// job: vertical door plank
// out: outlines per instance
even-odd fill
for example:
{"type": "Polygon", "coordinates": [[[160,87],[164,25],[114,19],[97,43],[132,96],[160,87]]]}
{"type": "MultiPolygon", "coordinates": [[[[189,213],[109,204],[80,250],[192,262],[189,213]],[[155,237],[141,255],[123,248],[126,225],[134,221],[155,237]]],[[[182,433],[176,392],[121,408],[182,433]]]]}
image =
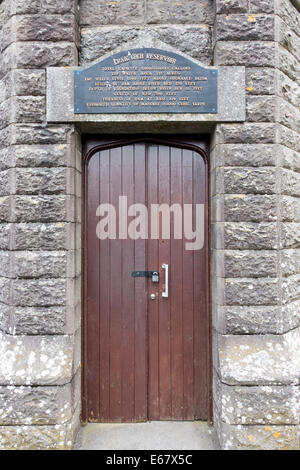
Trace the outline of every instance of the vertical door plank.
{"type": "MultiPolygon", "coordinates": [[[[193,350],[194,346],[193,311],[193,299],[194,289],[193,280],[194,276],[193,255],[193,251],[188,250],[184,247],[182,252],[183,274],[183,281],[182,285],[183,297],[182,310],[183,308],[183,344],[184,366],[184,419],[189,420],[194,419],[194,357],[193,350]]],[[[183,200],[184,204],[193,204],[193,169],[192,150],[183,149],[183,200]]]]}
{"type": "MultiPolygon", "coordinates": [[[[147,289],[146,278],[135,278],[135,371],[135,415],[137,421],[143,421],[147,420],[148,407],[147,406],[147,391],[148,387],[147,383],[148,369],[148,342],[147,319],[147,289]]],[[[140,204],[146,204],[146,170],[145,147],[144,143],[134,144],[134,175],[135,203],[140,204]]],[[[146,239],[139,239],[135,241],[135,270],[146,270],[147,262],[146,239]]]]}
{"type": "MultiPolygon", "coordinates": [[[[149,330],[149,382],[148,386],[149,400],[149,420],[159,420],[160,415],[159,398],[159,312],[158,308],[160,300],[159,293],[159,283],[155,284],[150,281],[148,292],[148,297],[153,292],[156,296],[156,300],[148,300],[149,330]]],[[[147,180],[148,186],[148,191],[149,229],[151,220],[151,204],[158,204],[158,144],[148,144],[147,149],[147,158],[148,176],[147,180]]],[[[159,264],[158,249],[159,244],[158,239],[153,239],[149,238],[148,243],[148,264],[149,270],[159,270],[160,266],[159,264]]],[[[159,282],[162,282],[161,275],[159,282]]]]}
{"type": "MultiPolygon", "coordinates": [[[[170,240],[162,239],[161,235],[159,242],[159,262],[161,277],[159,299],[159,364],[160,372],[159,376],[160,420],[166,420],[171,419],[171,391],[172,387],[171,378],[171,356],[170,331],[171,327],[170,322],[170,298],[163,298],[161,293],[165,290],[164,281],[165,272],[161,267],[163,263],[170,265],[170,240]]],[[[169,146],[159,145],[159,160],[158,164],[159,172],[159,184],[158,188],[160,204],[169,204],[170,200],[170,150],[169,146]]],[[[170,285],[173,280],[169,277],[170,285]]]]}
{"type": "MultiPolygon", "coordinates": [[[[171,320],[171,364],[172,386],[172,420],[183,420],[183,346],[183,316],[182,303],[183,299],[182,292],[183,279],[182,266],[182,261],[183,239],[174,239],[174,219],[171,215],[171,233],[170,246],[171,250],[170,263],[170,298],[171,320]]],[[[171,148],[170,197],[171,195],[170,205],[177,204],[182,205],[182,150],[178,148],[171,148]]]]}
{"type": "MultiPolygon", "coordinates": [[[[121,274],[123,295],[122,296],[122,343],[121,347],[122,351],[122,421],[127,422],[135,422],[135,415],[134,398],[135,400],[134,383],[135,378],[134,369],[135,365],[134,356],[134,330],[134,298],[135,294],[134,289],[134,280],[131,274],[134,269],[134,240],[128,239],[122,239],[122,270],[121,274]]],[[[122,186],[120,194],[126,196],[128,207],[134,203],[134,150],[132,145],[122,147],[122,186]]]]}
{"type": "Polygon", "coordinates": [[[87,386],[89,391],[88,398],[88,419],[92,420],[98,418],[99,414],[99,383],[100,375],[98,370],[99,362],[99,286],[98,282],[99,276],[99,257],[98,240],[96,236],[96,226],[98,221],[96,215],[96,211],[98,206],[99,196],[99,154],[97,153],[91,159],[88,166],[88,183],[89,187],[87,205],[88,210],[87,212],[88,222],[87,241],[89,249],[87,276],[87,280],[89,291],[89,295],[87,298],[87,308],[89,313],[87,324],[87,335],[92,347],[88,348],[87,355],[87,360],[89,365],[87,377],[87,386]]]}
{"type": "MultiPolygon", "coordinates": [[[[100,292],[99,305],[100,313],[100,327],[99,336],[97,340],[100,350],[100,365],[99,369],[100,381],[100,400],[99,419],[106,422],[110,420],[110,239],[99,240],[98,248],[100,259],[100,268],[99,283],[98,287],[100,292]]],[[[100,196],[98,201],[99,205],[101,202],[110,203],[110,183],[109,179],[110,171],[110,153],[108,149],[100,152],[99,158],[100,172],[99,170],[100,190],[100,196]]],[[[92,258],[90,263],[94,263],[94,257],[98,254],[91,253],[92,258]]]]}
{"type": "MultiPolygon", "coordinates": [[[[122,374],[122,353],[121,349],[122,339],[122,281],[120,273],[122,272],[121,262],[122,258],[122,242],[118,239],[110,240],[110,315],[111,319],[110,332],[110,418],[112,422],[120,422],[122,417],[121,400],[122,402],[121,392],[122,382],[121,384],[122,374]]],[[[110,149],[110,182],[111,204],[118,209],[119,198],[121,187],[121,148],[110,149]]]]}

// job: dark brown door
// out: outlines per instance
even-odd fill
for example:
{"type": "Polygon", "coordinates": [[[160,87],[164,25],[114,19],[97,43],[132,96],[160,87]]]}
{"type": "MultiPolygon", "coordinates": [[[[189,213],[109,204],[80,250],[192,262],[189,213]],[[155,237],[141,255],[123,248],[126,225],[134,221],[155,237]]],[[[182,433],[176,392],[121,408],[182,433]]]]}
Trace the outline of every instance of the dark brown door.
{"type": "MultiPolygon", "coordinates": [[[[84,294],[83,379],[83,420],[101,422],[133,422],[151,420],[189,420],[209,418],[210,381],[209,352],[210,344],[209,305],[208,226],[206,143],[163,140],[145,138],[111,143],[88,140],[85,146],[85,163],[84,294]],[[186,230],[184,212],[186,205],[195,209],[196,205],[204,207],[203,220],[204,246],[196,250],[187,249],[188,241],[184,236],[186,230]],[[170,212],[170,237],[162,232],[163,221],[161,215],[159,233],[151,232],[153,221],[152,208],[154,204],[182,207],[182,239],[174,222],[173,211],[170,212]],[[110,238],[99,240],[99,222],[104,213],[99,211],[100,204],[109,204],[115,208],[116,232],[109,224],[110,238]],[[127,197],[125,213],[135,203],[147,208],[147,212],[129,212],[127,222],[120,215],[120,196],[127,197]],[[149,273],[141,273],[142,277],[132,277],[135,271],[157,271],[160,281],[155,283],[149,273]],[[128,227],[132,221],[131,232],[128,227]]],[[[195,210],[193,210],[193,224],[191,228],[195,228],[195,210]]]]}

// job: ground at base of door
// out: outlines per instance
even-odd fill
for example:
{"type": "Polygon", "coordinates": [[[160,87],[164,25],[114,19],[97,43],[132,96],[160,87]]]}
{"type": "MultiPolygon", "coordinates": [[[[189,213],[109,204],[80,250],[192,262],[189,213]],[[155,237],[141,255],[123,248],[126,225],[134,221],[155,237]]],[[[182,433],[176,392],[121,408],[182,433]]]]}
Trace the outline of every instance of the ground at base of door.
{"type": "Polygon", "coordinates": [[[75,447],[78,450],[213,450],[218,449],[217,441],[213,427],[208,426],[207,422],[195,421],[184,422],[168,421],[153,421],[151,422],[133,424],[129,423],[113,424],[89,424],[81,428],[75,447]]]}

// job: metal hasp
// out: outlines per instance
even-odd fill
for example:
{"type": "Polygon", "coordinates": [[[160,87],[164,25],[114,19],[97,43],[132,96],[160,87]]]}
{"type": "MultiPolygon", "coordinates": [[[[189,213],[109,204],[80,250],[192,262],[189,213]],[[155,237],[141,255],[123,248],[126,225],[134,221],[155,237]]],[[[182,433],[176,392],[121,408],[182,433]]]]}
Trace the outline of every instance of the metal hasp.
{"type": "Polygon", "coordinates": [[[218,69],[210,67],[204,67],[198,64],[182,55],[166,50],[151,48],[137,48],[114,54],[85,69],[74,71],[74,114],[89,114],[166,113],[205,113],[216,114],[218,110],[218,69]]]}
{"type": "Polygon", "coordinates": [[[151,277],[153,282],[159,282],[159,275],[158,271],[133,271],[132,273],[132,277],[136,278],[137,277],[146,277],[150,278],[151,277]]]}

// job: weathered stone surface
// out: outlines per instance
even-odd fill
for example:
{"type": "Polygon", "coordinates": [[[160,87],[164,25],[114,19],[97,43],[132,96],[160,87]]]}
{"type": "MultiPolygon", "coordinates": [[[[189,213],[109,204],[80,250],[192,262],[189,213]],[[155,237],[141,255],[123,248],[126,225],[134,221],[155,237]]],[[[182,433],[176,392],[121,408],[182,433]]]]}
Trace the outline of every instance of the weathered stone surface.
{"type": "Polygon", "coordinates": [[[15,15],[6,23],[3,32],[3,49],[13,42],[20,41],[73,41],[75,37],[75,18],[73,14],[55,15],[50,15],[40,14],[38,15],[15,15]]]}
{"type": "Polygon", "coordinates": [[[282,283],[282,300],[283,304],[288,304],[298,300],[300,297],[300,275],[298,272],[296,275],[290,276],[285,278],[282,283]]]}
{"type": "Polygon", "coordinates": [[[146,22],[150,24],[169,24],[176,23],[199,24],[204,23],[212,25],[214,21],[214,13],[213,2],[208,2],[205,0],[194,0],[174,2],[173,0],[146,0],[147,4],[147,9],[146,22]]]}
{"type": "Polygon", "coordinates": [[[93,25],[97,26],[100,25],[141,24],[145,24],[145,0],[117,0],[113,2],[109,2],[105,0],[81,0],[79,7],[79,11],[80,15],[79,19],[80,25],[84,26],[89,25],[93,25]]]}
{"type": "Polygon", "coordinates": [[[2,55],[0,62],[0,67],[5,70],[10,70],[16,68],[33,68],[31,69],[42,68],[48,66],[60,66],[77,65],[77,50],[74,44],[70,42],[50,42],[36,41],[34,42],[22,42],[14,43],[7,47],[2,55]]]}
{"type": "Polygon", "coordinates": [[[275,12],[275,1],[277,0],[250,0],[249,3],[249,12],[252,13],[268,13],[270,14],[275,12]]]}
{"type": "Polygon", "coordinates": [[[240,426],[230,425],[226,423],[220,422],[216,424],[220,442],[222,449],[227,450],[295,450],[299,449],[300,444],[299,439],[299,426],[293,425],[287,425],[281,426],[277,425],[267,426],[253,425],[255,426],[248,425],[240,426]]]}
{"type": "MultiPolygon", "coordinates": [[[[232,167],[224,170],[224,189],[225,193],[244,194],[274,194],[276,191],[276,170],[268,168],[253,169],[251,168],[236,168],[232,167]]],[[[251,166],[252,162],[250,160],[247,165],[251,166]]]]}
{"type": "MultiPolygon", "coordinates": [[[[224,229],[224,245],[226,249],[241,249],[252,250],[258,249],[274,249],[278,246],[276,223],[230,223],[226,222],[224,229]]],[[[299,241],[300,239],[300,232],[299,234],[299,241]]]]}
{"type": "Polygon", "coordinates": [[[277,253],[269,250],[267,251],[259,250],[261,251],[226,251],[224,256],[225,258],[225,277],[229,278],[238,277],[245,277],[249,278],[262,277],[276,277],[277,273],[277,253]]]}
{"type": "Polygon", "coordinates": [[[300,411],[298,403],[300,396],[300,390],[299,386],[273,386],[251,387],[229,386],[223,383],[215,376],[214,384],[215,392],[215,396],[219,397],[218,407],[221,420],[228,424],[243,425],[294,425],[298,424],[300,411]]]}
{"type": "Polygon", "coordinates": [[[284,21],[295,33],[299,35],[300,25],[299,11],[297,11],[297,10],[290,0],[282,0],[279,2],[278,11],[278,16],[280,16],[284,21]]]}
{"type": "Polygon", "coordinates": [[[292,80],[283,73],[279,71],[279,95],[284,99],[293,105],[299,108],[300,104],[300,100],[299,87],[297,83],[292,80]]]}
{"type": "Polygon", "coordinates": [[[15,202],[13,218],[15,222],[49,222],[62,221],[75,222],[75,209],[76,199],[72,196],[57,195],[53,196],[18,196],[15,197],[14,204],[15,202]]]}
{"type": "MultiPolygon", "coordinates": [[[[74,252],[70,251],[45,251],[41,252],[25,251],[11,252],[11,276],[16,277],[29,279],[30,278],[37,278],[44,277],[48,278],[71,277],[74,275],[75,269],[75,265],[74,252]]],[[[0,261],[2,258],[4,251],[0,255],[0,261]]]]}
{"type": "Polygon", "coordinates": [[[257,279],[251,278],[253,279],[225,279],[225,299],[226,305],[276,305],[279,299],[278,284],[278,280],[271,278],[263,278],[257,279]]]}
{"type": "Polygon", "coordinates": [[[300,128],[300,122],[299,109],[294,106],[286,101],[286,100],[280,98],[278,99],[279,103],[279,122],[283,125],[293,130],[298,133],[298,132],[300,128]]]}
{"type": "Polygon", "coordinates": [[[80,426],[80,420],[79,416],[80,412],[79,405],[72,418],[68,423],[55,425],[49,425],[31,426],[27,425],[17,426],[0,426],[0,448],[3,450],[71,450],[75,441],[76,436],[80,426]]]}
{"type": "Polygon", "coordinates": [[[16,306],[62,306],[66,304],[67,300],[67,296],[68,284],[66,279],[20,279],[13,282],[13,290],[12,295],[13,301],[16,306]]]}
{"type": "Polygon", "coordinates": [[[216,0],[216,12],[221,14],[222,13],[233,13],[246,12],[248,7],[248,1],[246,0],[216,0]]]}
{"type": "Polygon", "coordinates": [[[11,220],[11,212],[12,198],[9,196],[5,196],[0,198],[0,222],[10,222],[11,220]]]}
{"type": "Polygon", "coordinates": [[[300,248],[300,223],[283,223],[281,229],[281,238],[282,248],[300,248]]]}
{"type": "Polygon", "coordinates": [[[250,122],[274,122],[276,119],[276,102],[273,96],[247,96],[247,106],[246,104],[247,111],[247,120],[250,122]]]}
{"type": "MultiPolygon", "coordinates": [[[[51,224],[52,223],[26,223],[15,224],[13,228],[13,241],[12,245],[14,250],[54,250],[75,249],[75,224],[59,222],[51,224]]],[[[10,227],[8,225],[5,233],[9,232],[10,227]]]]}
{"type": "Polygon", "coordinates": [[[217,41],[255,41],[253,40],[262,41],[272,41],[274,38],[274,15],[256,15],[236,14],[234,15],[218,15],[216,20],[215,35],[217,41]]]}
{"type": "Polygon", "coordinates": [[[135,40],[140,43],[143,48],[145,36],[150,36],[154,41],[158,40],[175,48],[180,51],[200,60],[205,64],[210,65],[212,57],[211,33],[207,25],[191,26],[174,25],[172,26],[142,27],[131,28],[127,26],[114,28],[102,27],[86,28],[81,38],[81,64],[85,64],[97,59],[103,55],[123,45],[127,42],[135,40]]]}
{"type": "Polygon", "coordinates": [[[77,5],[77,0],[31,0],[30,4],[29,4],[23,0],[11,0],[5,4],[8,15],[18,15],[26,13],[38,13],[42,12],[53,13],[68,13],[72,12],[75,13],[77,5]]]}
{"type": "Polygon", "coordinates": [[[281,210],[281,215],[282,213],[281,220],[284,222],[300,222],[300,197],[281,196],[280,206],[281,210]]]}
{"type": "Polygon", "coordinates": [[[277,220],[277,201],[275,196],[263,195],[246,195],[242,194],[240,195],[226,195],[224,202],[224,220],[235,222],[258,222],[269,221],[269,222],[277,220]]]}
{"type": "Polygon", "coordinates": [[[299,62],[300,59],[300,41],[299,32],[295,33],[291,30],[287,28],[286,24],[281,19],[278,21],[277,28],[277,39],[280,45],[293,55],[299,62]]]}
{"type": "MultiPolygon", "coordinates": [[[[24,168],[16,170],[16,177],[15,186],[16,194],[75,194],[75,173],[73,169],[57,168],[45,168],[27,169],[24,168]]],[[[0,177],[1,179],[1,172],[0,177]]]]}
{"type": "Polygon", "coordinates": [[[300,272],[300,250],[282,250],[281,255],[281,263],[282,273],[285,277],[286,276],[297,274],[300,272]]]}
{"type": "Polygon", "coordinates": [[[244,167],[253,167],[276,166],[276,153],[274,145],[257,144],[259,145],[237,144],[225,144],[222,149],[224,161],[224,166],[233,167],[237,166],[244,167]]]}
{"type": "Polygon", "coordinates": [[[6,278],[0,277],[0,302],[1,302],[7,305],[10,303],[10,296],[11,282],[10,280],[6,278]]]}
{"type": "MultiPolygon", "coordinates": [[[[3,145],[8,146],[18,144],[22,145],[31,144],[64,144],[69,141],[72,130],[71,126],[65,126],[63,125],[57,126],[49,124],[47,126],[40,124],[13,124],[7,128],[3,134],[3,145]]],[[[1,146],[1,132],[0,134],[0,148],[1,146]]]]}
{"type": "Polygon", "coordinates": [[[80,389],[80,377],[78,372],[72,382],[62,386],[54,387],[9,386],[7,387],[0,386],[0,422],[1,426],[10,425],[40,425],[61,424],[69,422],[72,418],[74,412],[78,405],[78,393],[76,393],[75,388],[80,389]]]}
{"type": "Polygon", "coordinates": [[[219,307],[219,315],[223,317],[224,326],[224,331],[219,331],[225,334],[238,334],[236,335],[248,334],[252,335],[257,334],[278,334],[290,330],[291,322],[288,320],[285,321],[285,331],[283,327],[284,324],[282,320],[281,309],[280,307],[277,308],[273,306],[228,306],[224,307],[219,307]]]}
{"type": "Polygon", "coordinates": [[[299,61],[290,53],[284,48],[280,47],[279,50],[279,69],[291,79],[291,80],[296,82],[298,80],[300,68],[299,61]]]}
{"type": "Polygon", "coordinates": [[[80,355],[78,354],[80,334],[66,336],[62,335],[58,336],[12,336],[1,334],[0,351],[0,381],[1,385],[62,385],[70,382],[74,374],[78,369],[80,360],[80,355]]]}
{"type": "Polygon", "coordinates": [[[75,166],[75,158],[74,156],[66,144],[47,144],[45,145],[16,145],[12,147],[12,153],[11,157],[14,162],[12,166],[21,167],[46,167],[44,168],[54,167],[75,166]]]}
{"type": "Polygon", "coordinates": [[[282,125],[278,125],[278,139],[280,139],[281,144],[286,146],[295,151],[300,152],[300,142],[299,133],[282,125]]]}
{"type": "Polygon", "coordinates": [[[244,143],[248,144],[253,143],[253,144],[264,143],[276,143],[276,126],[273,124],[261,124],[247,123],[245,124],[221,124],[221,130],[223,135],[224,143],[244,143]]]}
{"type": "Polygon", "coordinates": [[[1,330],[10,334],[23,335],[54,335],[67,334],[67,308],[65,307],[54,306],[50,307],[11,307],[11,321],[6,323],[6,327],[1,330]]]}
{"type": "Polygon", "coordinates": [[[238,42],[226,41],[218,41],[215,48],[215,65],[239,65],[263,67],[269,66],[270,67],[275,66],[275,46],[273,42],[263,42],[255,41],[251,42],[247,41],[238,42]]]}
{"type": "Polygon", "coordinates": [[[272,95],[276,94],[276,75],[272,68],[264,68],[257,67],[253,68],[246,68],[246,89],[248,94],[255,95],[272,95]]]}
{"type": "Polygon", "coordinates": [[[5,224],[1,223],[0,226],[0,249],[2,250],[6,250],[10,248],[10,238],[11,228],[11,224],[5,224]]]}
{"type": "Polygon", "coordinates": [[[283,335],[262,335],[257,336],[253,335],[239,336],[235,335],[229,336],[218,336],[219,365],[220,376],[221,382],[231,385],[282,385],[286,384],[291,385],[299,385],[299,369],[300,363],[299,352],[299,328],[283,335]]]}

